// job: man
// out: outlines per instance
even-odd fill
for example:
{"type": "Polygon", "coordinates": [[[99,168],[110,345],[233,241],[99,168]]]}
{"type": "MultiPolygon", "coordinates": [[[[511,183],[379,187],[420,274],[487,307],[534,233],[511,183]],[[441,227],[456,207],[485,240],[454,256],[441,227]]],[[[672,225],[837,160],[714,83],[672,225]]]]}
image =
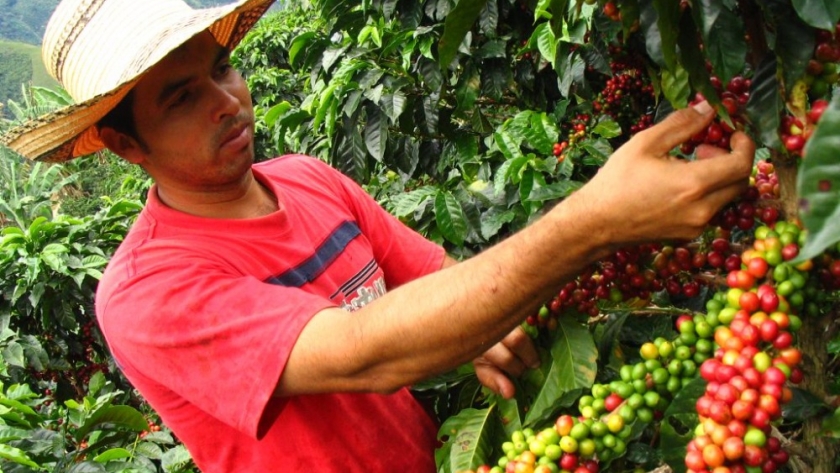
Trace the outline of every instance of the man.
{"type": "Polygon", "coordinates": [[[477,256],[458,264],[379,208],[357,185],[315,159],[292,155],[253,165],[253,109],[245,82],[228,64],[229,51],[271,2],[252,0],[198,13],[173,0],[64,0],[49,24],[44,44],[46,62],[81,104],[6,137],[11,146],[32,158],[63,160],[106,146],[128,161],[144,168],[155,181],[146,207],[107,269],[96,296],[97,317],[115,358],[127,376],[185,444],[203,472],[433,471],[436,427],[404,387],[473,360],[481,383],[507,397],[514,393],[508,377],[539,363],[534,348],[516,326],[584,267],[622,245],[657,239],[695,237],[719,208],[745,190],[755,147],[744,134],[734,134],[731,151],[702,147],[699,160],[689,163],[670,158],[667,152],[708,125],[715,115],[706,103],[676,113],[619,149],[593,180],[530,227],[477,256]],[[133,27],[111,22],[118,16],[131,19],[133,27]]]}

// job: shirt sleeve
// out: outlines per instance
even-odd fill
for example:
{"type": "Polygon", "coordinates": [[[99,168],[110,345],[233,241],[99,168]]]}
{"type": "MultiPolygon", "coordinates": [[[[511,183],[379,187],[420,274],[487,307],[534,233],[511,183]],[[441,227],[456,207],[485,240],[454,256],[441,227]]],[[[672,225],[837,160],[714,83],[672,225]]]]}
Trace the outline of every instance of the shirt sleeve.
{"type": "MultiPolygon", "coordinates": [[[[141,392],[160,397],[156,404],[166,411],[167,405],[179,404],[178,396],[237,430],[256,437],[260,420],[299,334],[314,314],[333,305],[329,300],[297,289],[267,284],[252,277],[235,274],[212,259],[196,253],[194,249],[178,252],[179,257],[164,259],[111,290],[107,288],[108,297],[97,301],[97,310],[105,335],[117,361],[128,377],[141,392]]],[[[161,255],[173,253],[157,250],[161,255]]],[[[172,412],[181,412],[173,406],[172,412]]]]}

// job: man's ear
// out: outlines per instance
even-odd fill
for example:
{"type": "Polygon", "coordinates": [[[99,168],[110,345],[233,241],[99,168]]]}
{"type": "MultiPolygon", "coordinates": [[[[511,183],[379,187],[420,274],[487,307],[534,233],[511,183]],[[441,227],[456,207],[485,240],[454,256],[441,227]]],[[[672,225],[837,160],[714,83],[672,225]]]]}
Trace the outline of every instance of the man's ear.
{"type": "Polygon", "coordinates": [[[117,131],[110,127],[102,127],[99,131],[100,138],[107,148],[130,163],[135,164],[140,164],[145,158],[145,154],[144,149],[138,141],[127,134],[117,131]]]}

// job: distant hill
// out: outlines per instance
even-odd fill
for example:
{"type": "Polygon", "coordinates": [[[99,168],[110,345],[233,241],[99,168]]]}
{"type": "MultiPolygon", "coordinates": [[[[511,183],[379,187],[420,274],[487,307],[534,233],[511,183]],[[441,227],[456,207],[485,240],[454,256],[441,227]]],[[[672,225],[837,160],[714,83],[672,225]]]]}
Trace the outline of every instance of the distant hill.
{"type": "MultiPolygon", "coordinates": [[[[0,0],[0,105],[11,99],[19,102],[21,98],[21,84],[29,84],[57,89],[58,85],[47,73],[40,56],[40,44],[49,18],[59,3],[59,0],[0,0]]],[[[205,8],[233,3],[233,0],[184,0],[194,8],[205,8]]],[[[283,2],[278,0],[272,8],[279,9],[283,2]]]]}
{"type": "Polygon", "coordinates": [[[39,46],[16,42],[0,40],[0,103],[4,103],[9,99],[21,101],[21,84],[28,84],[44,87],[57,88],[58,84],[53,78],[49,76],[41,60],[39,46]]]}
{"type": "MultiPolygon", "coordinates": [[[[36,45],[40,44],[48,21],[50,16],[58,4],[60,0],[0,0],[0,36],[0,40],[20,42],[36,45]]],[[[203,8],[222,5],[233,2],[228,0],[184,0],[195,8],[203,8]]]]}

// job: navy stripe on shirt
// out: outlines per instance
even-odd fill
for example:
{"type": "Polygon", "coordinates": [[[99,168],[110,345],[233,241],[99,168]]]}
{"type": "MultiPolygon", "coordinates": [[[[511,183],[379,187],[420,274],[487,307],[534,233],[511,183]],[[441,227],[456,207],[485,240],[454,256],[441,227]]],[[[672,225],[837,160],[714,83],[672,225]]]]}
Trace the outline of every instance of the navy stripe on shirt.
{"type": "Polygon", "coordinates": [[[353,221],[345,221],[333,231],[325,241],[318,247],[313,255],[297,266],[286,271],[279,275],[270,277],[264,282],[289,287],[301,287],[307,283],[311,282],[324,272],[327,268],[344,250],[351,241],[362,233],[359,228],[353,221]]]}
{"type": "Polygon", "coordinates": [[[378,266],[375,259],[370,259],[372,260],[353,277],[345,283],[334,293],[330,297],[330,299],[334,299],[338,294],[352,294],[360,287],[375,273],[378,268],[378,266]]]}

